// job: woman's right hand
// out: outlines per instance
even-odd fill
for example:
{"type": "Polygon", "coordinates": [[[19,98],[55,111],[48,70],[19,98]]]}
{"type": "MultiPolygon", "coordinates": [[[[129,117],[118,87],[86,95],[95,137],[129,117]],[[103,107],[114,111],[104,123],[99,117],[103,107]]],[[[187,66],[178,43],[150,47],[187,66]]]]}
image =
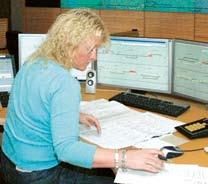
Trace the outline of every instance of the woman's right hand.
{"type": "Polygon", "coordinates": [[[161,171],[163,168],[163,161],[158,158],[158,154],[163,155],[163,154],[160,150],[154,149],[131,149],[126,152],[127,164],[127,168],[141,170],[152,172],[156,173],[161,171]]]}

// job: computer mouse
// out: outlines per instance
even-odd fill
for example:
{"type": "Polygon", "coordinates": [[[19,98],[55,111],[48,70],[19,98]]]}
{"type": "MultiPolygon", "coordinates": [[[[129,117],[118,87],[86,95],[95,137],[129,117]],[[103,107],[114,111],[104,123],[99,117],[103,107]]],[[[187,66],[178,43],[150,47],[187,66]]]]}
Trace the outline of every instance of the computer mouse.
{"type": "Polygon", "coordinates": [[[184,151],[179,148],[180,147],[172,146],[165,146],[160,149],[163,153],[163,155],[158,155],[159,158],[163,160],[165,160],[177,157],[183,155],[184,151]]]}

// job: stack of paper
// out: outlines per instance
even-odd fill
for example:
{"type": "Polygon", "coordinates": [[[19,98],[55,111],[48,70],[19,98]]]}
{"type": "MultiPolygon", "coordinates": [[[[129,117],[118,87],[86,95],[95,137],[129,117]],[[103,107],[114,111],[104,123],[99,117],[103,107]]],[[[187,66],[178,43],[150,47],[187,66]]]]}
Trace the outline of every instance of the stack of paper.
{"type": "Polygon", "coordinates": [[[116,183],[135,184],[140,184],[138,183],[147,184],[153,184],[157,183],[164,184],[177,184],[175,183],[182,184],[208,184],[208,168],[204,167],[200,167],[196,165],[175,164],[165,164],[165,166],[163,170],[159,173],[152,173],[143,171],[129,170],[127,172],[123,172],[120,168],[118,171],[114,182],[116,183]]]}
{"type": "Polygon", "coordinates": [[[118,102],[114,101],[110,101],[103,99],[82,103],[80,108],[81,112],[94,115],[99,121],[103,132],[99,136],[94,126],[90,128],[83,125],[80,126],[80,137],[100,146],[106,148],[120,148],[135,145],[139,145],[137,144],[151,139],[154,137],[161,136],[175,131],[174,127],[183,123],[176,121],[151,113],[142,113],[132,109],[118,102]]]}

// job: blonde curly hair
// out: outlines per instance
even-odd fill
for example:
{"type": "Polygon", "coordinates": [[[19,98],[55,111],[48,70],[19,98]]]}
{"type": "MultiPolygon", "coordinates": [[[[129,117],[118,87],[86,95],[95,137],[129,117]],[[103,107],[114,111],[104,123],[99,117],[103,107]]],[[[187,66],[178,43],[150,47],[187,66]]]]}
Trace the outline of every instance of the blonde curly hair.
{"type": "Polygon", "coordinates": [[[102,45],[108,43],[109,35],[107,30],[103,22],[99,16],[90,9],[72,9],[59,15],[48,31],[46,39],[40,46],[29,58],[30,62],[39,57],[43,57],[46,61],[51,60],[58,63],[64,67],[70,70],[73,57],[72,59],[73,52],[84,39],[88,36],[93,34],[100,37],[102,45]]]}

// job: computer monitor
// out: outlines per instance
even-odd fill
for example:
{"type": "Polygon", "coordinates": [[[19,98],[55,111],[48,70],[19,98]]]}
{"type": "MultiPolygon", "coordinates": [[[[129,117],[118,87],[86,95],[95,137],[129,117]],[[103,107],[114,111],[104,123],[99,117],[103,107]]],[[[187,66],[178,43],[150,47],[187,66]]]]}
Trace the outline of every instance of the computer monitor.
{"type": "Polygon", "coordinates": [[[170,94],[171,92],[172,63],[172,41],[168,39],[145,38],[141,38],[119,37],[111,36],[110,41],[110,46],[106,48],[102,48],[98,49],[97,56],[97,80],[99,84],[100,84],[128,89],[164,93],[170,94]]]}
{"type": "Polygon", "coordinates": [[[174,55],[173,61],[174,59],[173,72],[173,94],[184,97],[201,102],[208,103],[208,43],[197,42],[195,41],[175,40],[174,43],[174,52],[173,57],[174,55]]]}
{"type": "MultiPolygon", "coordinates": [[[[19,34],[18,37],[19,55],[19,69],[27,59],[40,45],[46,38],[46,34],[30,34],[22,33],[24,34],[19,34]]],[[[90,63],[85,71],[81,71],[74,69],[71,70],[72,76],[76,77],[79,80],[86,80],[86,74],[89,69],[91,69],[92,65],[90,63]]]]}
{"type": "Polygon", "coordinates": [[[15,67],[14,57],[10,55],[5,55],[7,56],[0,56],[0,93],[2,92],[6,92],[10,93],[10,92],[13,82],[16,72],[15,67]]]}
{"type": "Polygon", "coordinates": [[[44,40],[46,38],[46,34],[18,34],[18,39],[19,55],[19,68],[25,63],[27,59],[39,46],[44,40]]]}

